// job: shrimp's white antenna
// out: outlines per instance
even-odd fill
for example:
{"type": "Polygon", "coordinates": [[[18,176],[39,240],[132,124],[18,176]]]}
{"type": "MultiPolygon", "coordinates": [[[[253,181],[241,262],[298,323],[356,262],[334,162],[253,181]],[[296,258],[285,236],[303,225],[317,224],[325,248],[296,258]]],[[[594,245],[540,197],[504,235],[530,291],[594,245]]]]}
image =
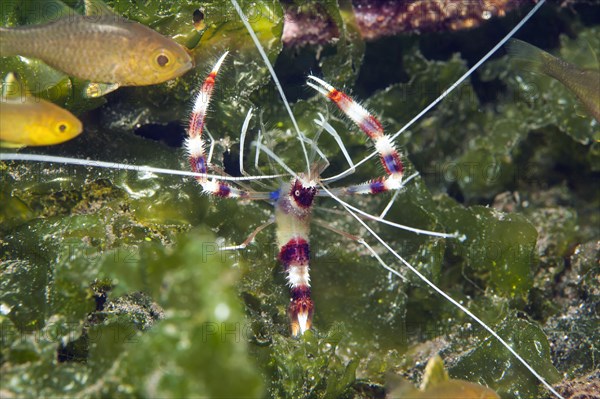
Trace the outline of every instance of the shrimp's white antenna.
{"type": "MultiPolygon", "coordinates": [[[[434,107],[453,91],[477,69],[485,62],[517,32],[542,6],[546,0],[540,0],[518,24],[486,54],[453,84],[438,97],[414,117],[390,138],[390,142],[394,140],[434,107]]],[[[377,151],[373,151],[367,156],[355,164],[353,168],[344,171],[334,176],[321,180],[324,181],[334,181],[353,173],[351,170],[366,162],[372,158],[378,155],[377,151]]]]}
{"type": "MultiPolygon", "coordinates": [[[[457,233],[444,233],[421,229],[405,225],[388,220],[381,216],[376,216],[362,210],[347,203],[346,202],[346,207],[359,214],[367,218],[378,222],[384,224],[420,235],[421,234],[435,237],[446,238],[459,238],[461,235],[457,233]]],[[[338,190],[332,189],[330,190],[326,190],[326,193],[318,195],[321,196],[328,196],[338,190]]]]}
{"type": "Polygon", "coordinates": [[[44,155],[16,153],[0,153],[0,161],[24,161],[35,162],[58,163],[83,166],[122,170],[130,170],[138,172],[156,173],[161,174],[213,178],[225,181],[248,181],[274,179],[283,177],[283,174],[273,175],[249,176],[236,177],[216,175],[179,170],[153,167],[142,165],[134,165],[114,162],[94,161],[90,160],[66,157],[44,155]]]}
{"type": "MultiPolygon", "coordinates": [[[[341,137],[333,127],[326,120],[322,113],[319,112],[318,115],[320,119],[314,119],[313,122],[324,129],[328,133],[333,137],[350,167],[350,170],[354,171],[354,164],[345,146],[341,137]]],[[[319,90],[322,88],[313,85],[319,90]]],[[[307,84],[312,85],[311,83],[307,84]]]]}
{"type": "Polygon", "coordinates": [[[276,74],[259,40],[248,21],[240,6],[236,0],[231,0],[232,3],[241,20],[251,37],[260,55],[269,71],[276,86],[296,131],[304,154],[307,170],[307,175],[310,176],[311,169],[307,150],[304,141],[304,135],[301,131],[293,114],[282,87],[276,74]]]}
{"type": "Polygon", "coordinates": [[[244,121],[241,131],[240,138],[239,161],[240,171],[242,175],[246,175],[244,168],[244,159],[243,161],[244,153],[244,147],[245,139],[250,120],[252,116],[252,112],[253,110],[251,106],[244,121]]]}
{"type": "MultiPolygon", "coordinates": [[[[325,191],[334,199],[344,207],[347,212],[355,219],[378,241],[392,254],[398,259],[412,272],[421,280],[432,288],[436,292],[471,318],[488,332],[496,339],[526,368],[552,393],[560,399],[565,399],[531,366],[503,339],[490,327],[467,308],[451,297],[422,274],[387,244],[388,243],[373,231],[352,209],[356,209],[338,197],[323,184],[319,183],[322,189],[325,191]]],[[[383,266],[389,271],[399,277],[404,278],[397,270],[383,266]]]]}
{"type": "MultiPolygon", "coordinates": [[[[262,146],[262,151],[275,161],[281,166],[292,176],[297,179],[299,179],[299,177],[283,160],[272,151],[268,148],[264,146],[262,146]]],[[[257,147],[261,144],[254,142],[252,142],[252,146],[255,146],[257,147]]],[[[278,176],[282,176],[284,175],[280,175],[278,176]]]]}
{"type": "Polygon", "coordinates": [[[536,5],[513,29],[473,66],[454,83],[437,98],[412,119],[390,138],[393,140],[405,131],[426,113],[441,101],[465,80],[485,62],[517,32],[537,11],[545,2],[545,0],[540,0],[536,5]]]}

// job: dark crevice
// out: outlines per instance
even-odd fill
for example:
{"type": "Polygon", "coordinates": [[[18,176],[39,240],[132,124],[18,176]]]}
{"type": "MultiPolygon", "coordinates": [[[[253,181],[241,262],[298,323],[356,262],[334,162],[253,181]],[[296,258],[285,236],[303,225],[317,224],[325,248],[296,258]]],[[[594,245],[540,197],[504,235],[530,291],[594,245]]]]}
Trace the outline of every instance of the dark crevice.
{"type": "Polygon", "coordinates": [[[187,135],[184,127],[179,121],[173,121],[166,124],[146,124],[139,127],[134,131],[135,134],[141,137],[161,142],[171,147],[178,148],[182,146],[187,135]]]}

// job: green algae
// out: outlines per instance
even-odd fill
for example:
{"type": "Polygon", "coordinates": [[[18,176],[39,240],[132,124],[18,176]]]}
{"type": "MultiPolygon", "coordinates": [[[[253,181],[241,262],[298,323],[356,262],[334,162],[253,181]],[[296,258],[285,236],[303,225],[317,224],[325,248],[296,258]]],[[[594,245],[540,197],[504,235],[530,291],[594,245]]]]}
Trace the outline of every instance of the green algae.
{"type": "MultiPolygon", "coordinates": [[[[453,376],[493,386],[505,397],[534,397],[541,394],[536,380],[493,340],[457,309],[432,293],[394,258],[376,246],[384,260],[407,277],[406,282],[388,275],[356,242],[315,229],[312,238],[312,283],[316,310],[314,331],[297,340],[289,337],[286,310],[288,296],[285,279],[277,262],[273,228],[267,230],[243,253],[217,253],[218,245],[239,243],[273,213],[269,204],[207,200],[187,178],[53,165],[6,163],[1,166],[0,214],[2,218],[0,302],[2,390],[18,396],[139,396],[242,395],[282,397],[374,397],[382,392],[386,372],[418,374],[421,366],[434,352],[442,352],[453,376]],[[115,310],[97,310],[98,280],[115,310]],[[153,303],[164,310],[164,319],[150,323],[148,309],[153,303]],[[133,307],[131,300],[141,291],[145,296],[142,304],[133,307]],[[59,362],[68,347],[71,358],[59,362]]],[[[436,231],[457,232],[461,238],[444,240],[412,234],[371,223],[375,230],[415,267],[490,324],[551,382],[558,381],[554,366],[572,378],[593,369],[594,333],[598,256],[596,251],[598,190],[593,188],[593,146],[580,142],[598,129],[592,120],[547,99],[567,98],[550,87],[544,96],[513,102],[522,85],[506,56],[487,64],[481,74],[487,82],[498,80],[515,92],[500,92],[492,105],[480,101],[475,85],[469,83],[399,138],[407,158],[407,175],[416,170],[422,174],[407,186],[388,215],[389,220],[436,231]],[[521,200],[501,211],[483,206],[504,191],[520,190],[521,200]],[[556,279],[565,279],[564,303],[555,302],[556,279]],[[576,137],[570,129],[578,121],[586,126],[576,137]],[[576,293],[579,275],[586,281],[576,293]],[[551,354],[546,334],[557,351],[551,354]],[[451,192],[454,198],[429,192],[451,192]],[[567,334],[574,343],[560,341],[567,334]],[[574,253],[579,242],[589,242],[574,253]],[[565,266],[565,258],[578,269],[565,266]]],[[[263,111],[263,127],[255,116],[250,131],[260,128],[269,133],[268,144],[297,171],[304,168],[288,119],[239,20],[228,22],[229,5],[215,18],[216,3],[207,2],[206,30],[194,51],[202,67],[173,84],[117,92],[96,120],[89,120],[85,138],[42,152],[186,169],[182,151],[132,135],[135,124],[181,119],[188,110],[189,98],[210,65],[226,46],[235,50],[219,84],[209,124],[214,136],[235,138],[250,105],[263,111]]],[[[380,115],[388,131],[394,132],[467,69],[461,55],[433,61],[420,53],[417,36],[407,42],[402,62],[410,81],[392,84],[365,99],[368,106],[380,115]]],[[[188,24],[195,5],[185,2],[177,9],[160,2],[135,3],[113,2],[115,9],[185,43],[196,35],[188,24]]],[[[343,9],[328,5],[332,18],[346,20],[348,35],[324,54],[323,74],[335,84],[351,84],[361,64],[363,43],[352,36],[352,22],[343,9]]],[[[322,112],[339,131],[355,160],[366,152],[363,137],[320,98],[296,102],[293,107],[303,131],[313,134],[315,114],[322,112]]],[[[315,215],[338,229],[369,237],[348,214],[329,212],[336,203],[325,199],[315,215]]],[[[262,29],[273,61],[279,53],[280,11],[262,29]]],[[[322,136],[318,143],[333,163],[325,174],[335,174],[346,167],[333,140],[322,136]]],[[[593,40],[595,28],[580,28],[580,38],[562,42],[561,53],[566,60],[581,41],[593,40]]],[[[373,214],[381,211],[390,197],[356,199],[356,205],[373,214]]],[[[359,183],[382,173],[375,159],[350,180],[359,183]]],[[[216,154],[217,160],[237,147],[223,142],[216,154]]],[[[261,171],[273,173],[263,154],[261,171]]]]}
{"type": "MultiPolygon", "coordinates": [[[[505,350],[495,339],[488,337],[477,345],[467,354],[461,357],[450,369],[450,374],[454,377],[476,381],[483,381],[503,397],[534,397],[537,393],[537,385],[534,377],[505,350]]],[[[538,324],[513,316],[508,316],[495,329],[522,357],[550,383],[560,382],[560,376],[553,366],[550,360],[550,348],[545,334],[538,324]]]]}
{"type": "MultiPolygon", "coordinates": [[[[597,121],[590,117],[572,93],[556,80],[520,70],[518,66],[511,63],[508,70],[496,63],[491,63],[482,69],[482,79],[487,80],[502,76],[505,80],[511,93],[522,98],[520,104],[529,105],[522,108],[524,118],[541,125],[554,124],[574,140],[583,144],[588,144],[600,139],[600,131],[597,121]]],[[[600,64],[598,60],[596,50],[600,44],[600,31],[596,26],[581,31],[576,39],[571,39],[564,35],[560,37],[560,50],[556,55],[584,69],[592,69],[600,71],[600,64]]]]}
{"type": "Polygon", "coordinates": [[[506,297],[523,297],[529,290],[533,283],[531,266],[533,262],[537,232],[534,227],[527,219],[520,215],[502,213],[490,208],[474,206],[467,210],[453,205],[446,198],[445,226],[453,226],[467,237],[463,242],[452,242],[450,251],[457,262],[465,262],[461,265],[462,271],[478,281],[484,281],[488,283],[491,290],[497,292],[506,297]]]}
{"type": "MultiPolygon", "coordinates": [[[[11,383],[2,387],[22,395],[42,394],[48,396],[60,394],[79,395],[112,395],[120,393],[153,395],[168,392],[186,396],[196,392],[207,392],[216,395],[233,395],[251,392],[259,393],[261,384],[244,348],[246,344],[241,307],[234,288],[236,272],[215,256],[207,256],[200,242],[211,242],[207,234],[194,233],[187,239],[178,240],[177,246],[168,250],[158,243],[143,244],[119,258],[114,250],[93,257],[90,248],[79,248],[85,255],[70,253],[76,260],[66,264],[60,261],[53,266],[53,282],[47,287],[52,305],[47,311],[44,328],[19,323],[13,308],[3,319],[3,337],[10,338],[3,346],[3,357],[13,365],[2,377],[11,383]],[[150,330],[147,317],[158,312],[139,311],[134,309],[152,308],[147,299],[139,294],[132,294],[109,301],[101,312],[95,311],[86,273],[110,279],[115,286],[114,295],[124,288],[129,291],[142,290],[160,301],[168,310],[161,322],[150,330]],[[26,386],[25,381],[45,373],[53,374],[56,384],[26,386]],[[71,356],[84,362],[84,366],[72,367],[70,362],[60,361],[57,352],[64,353],[67,343],[71,344],[71,356]],[[155,386],[144,385],[142,376],[152,375],[158,379],[155,386]],[[82,333],[86,340],[85,351],[72,343],[81,342],[82,333]],[[228,375],[233,379],[227,384],[215,377],[228,375]],[[85,383],[88,379],[102,381],[96,384],[85,383]],[[93,321],[83,323],[89,313],[93,321]],[[120,268],[106,267],[117,262],[120,268]],[[145,329],[152,333],[141,334],[145,329]],[[132,274],[129,269],[139,270],[132,274]]],[[[3,294],[2,305],[11,307],[10,298],[3,294]]]]}
{"type": "Polygon", "coordinates": [[[273,385],[271,394],[276,397],[312,397],[335,398],[340,397],[355,380],[355,374],[358,363],[358,359],[347,362],[336,354],[339,342],[345,337],[340,325],[336,325],[325,336],[319,337],[310,332],[300,341],[289,340],[282,337],[277,337],[274,343],[274,350],[271,356],[272,365],[280,377],[280,381],[273,385]]]}

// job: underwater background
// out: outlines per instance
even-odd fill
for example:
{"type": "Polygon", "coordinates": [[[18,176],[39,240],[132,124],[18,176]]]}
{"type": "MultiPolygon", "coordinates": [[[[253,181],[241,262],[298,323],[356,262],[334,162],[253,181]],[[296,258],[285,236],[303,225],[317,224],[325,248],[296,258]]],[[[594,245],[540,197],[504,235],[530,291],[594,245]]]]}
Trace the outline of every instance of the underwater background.
{"type": "MultiPolygon", "coordinates": [[[[478,325],[434,293],[380,246],[377,254],[407,277],[405,282],[386,273],[363,246],[314,226],[311,238],[311,283],[315,309],[314,329],[299,339],[290,338],[286,309],[289,298],[285,277],[277,260],[274,228],[266,229],[244,252],[218,252],[219,246],[238,244],[273,214],[271,204],[207,199],[192,178],[57,164],[0,162],[0,365],[2,398],[43,397],[383,397],[390,374],[418,383],[427,359],[440,352],[451,377],[488,385],[505,398],[548,398],[536,379],[478,325]]],[[[519,71],[502,49],[460,87],[397,139],[410,173],[420,173],[399,196],[386,218],[412,227],[464,234],[466,240],[433,238],[369,223],[389,244],[422,273],[488,323],[550,383],[583,389],[598,383],[600,301],[600,126],[561,84],[549,78],[519,71]]],[[[207,127],[218,141],[214,161],[232,175],[240,175],[238,135],[249,107],[256,109],[246,144],[262,129],[265,143],[295,170],[303,170],[303,160],[286,111],[249,36],[228,1],[134,2],[108,1],[115,12],[142,23],[190,48],[198,66],[179,79],[155,86],[122,88],[101,98],[84,98],[85,84],[35,61],[12,57],[0,58],[0,73],[17,72],[33,92],[73,111],[85,124],[83,135],[56,147],[26,148],[22,152],[185,170],[189,169],[181,146],[192,98],[213,63],[226,50],[232,51],[218,79],[207,127]],[[201,6],[206,27],[199,32],[193,28],[193,14],[201,6]]],[[[349,1],[289,2],[254,1],[241,4],[274,64],[302,131],[313,138],[319,111],[337,128],[355,162],[371,152],[366,140],[343,116],[305,86],[306,75],[314,73],[363,102],[393,134],[438,96],[502,38],[530,10],[531,2],[469,30],[406,33],[367,41],[360,36],[349,1]],[[330,16],[340,37],[330,44],[282,44],[284,7],[330,16]]],[[[599,69],[600,6],[593,2],[546,3],[516,36],[581,67],[599,69]]],[[[51,16],[53,2],[8,1],[0,6],[0,27],[39,23],[39,16],[51,16]]],[[[320,199],[314,217],[375,244],[364,230],[332,200],[320,199]]],[[[333,139],[321,135],[318,145],[332,163],[323,175],[332,176],[348,167],[333,139]]],[[[255,150],[245,145],[246,170],[252,174],[281,172],[263,153],[254,169],[255,150]]],[[[374,158],[337,185],[360,183],[384,173],[374,158]]],[[[352,198],[352,203],[369,213],[381,213],[391,196],[352,198]]],[[[253,185],[257,190],[277,189],[277,180],[264,187],[253,185]]]]}

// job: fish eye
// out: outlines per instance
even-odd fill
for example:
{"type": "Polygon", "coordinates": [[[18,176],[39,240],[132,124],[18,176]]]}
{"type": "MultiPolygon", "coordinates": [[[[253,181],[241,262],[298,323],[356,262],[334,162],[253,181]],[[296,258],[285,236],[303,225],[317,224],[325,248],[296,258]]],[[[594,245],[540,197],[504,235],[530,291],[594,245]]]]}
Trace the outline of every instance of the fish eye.
{"type": "Polygon", "coordinates": [[[296,190],[294,193],[295,196],[298,197],[300,196],[300,190],[296,190]]]}
{"type": "Polygon", "coordinates": [[[164,67],[168,65],[170,61],[168,56],[164,55],[165,54],[161,54],[157,56],[156,60],[157,64],[161,67],[164,67]]]}
{"type": "Polygon", "coordinates": [[[58,132],[63,133],[67,130],[68,127],[67,124],[63,123],[59,123],[57,126],[57,128],[58,132]]]}

